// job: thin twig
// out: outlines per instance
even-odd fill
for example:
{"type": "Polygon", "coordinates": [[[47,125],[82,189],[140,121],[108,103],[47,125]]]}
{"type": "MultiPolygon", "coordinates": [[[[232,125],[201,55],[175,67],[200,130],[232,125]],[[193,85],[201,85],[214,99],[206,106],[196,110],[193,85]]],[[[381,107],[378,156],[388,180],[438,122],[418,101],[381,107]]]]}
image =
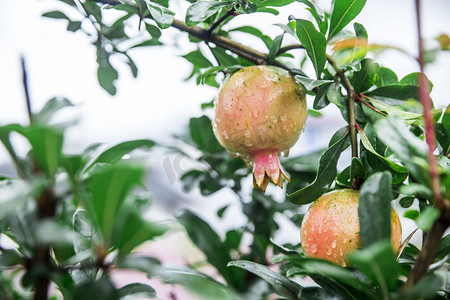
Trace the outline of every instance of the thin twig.
{"type": "Polygon", "coordinates": [[[356,95],[356,99],[360,101],[367,106],[376,112],[384,116],[387,116],[387,114],[379,110],[372,105],[365,101],[362,97],[364,97],[371,100],[373,99],[363,94],[359,94],[361,95],[356,95]]]}
{"type": "Polygon", "coordinates": [[[216,28],[229,17],[235,14],[235,9],[233,8],[229,10],[228,9],[226,13],[210,26],[207,31],[207,35],[211,36],[211,35],[216,28]]]}
{"type": "Polygon", "coordinates": [[[29,93],[28,79],[26,67],[25,60],[24,56],[21,56],[22,77],[23,81],[23,85],[25,96],[27,108],[27,111],[30,124],[32,123],[33,117],[31,106],[30,94],[29,93]]]}

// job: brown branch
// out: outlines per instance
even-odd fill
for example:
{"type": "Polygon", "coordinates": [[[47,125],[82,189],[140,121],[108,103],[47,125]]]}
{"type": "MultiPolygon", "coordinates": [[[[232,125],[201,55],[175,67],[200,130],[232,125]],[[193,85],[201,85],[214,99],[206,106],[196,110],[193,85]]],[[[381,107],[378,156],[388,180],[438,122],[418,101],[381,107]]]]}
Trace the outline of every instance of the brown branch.
{"type": "Polygon", "coordinates": [[[33,118],[33,116],[31,106],[31,102],[29,92],[28,79],[25,61],[25,59],[22,55],[21,57],[22,75],[23,85],[25,96],[26,103],[27,107],[27,111],[30,123],[31,125],[33,118]]]}
{"type": "Polygon", "coordinates": [[[431,187],[435,205],[440,211],[441,215],[439,219],[435,221],[430,231],[426,233],[422,249],[410,274],[404,287],[404,289],[410,288],[415,284],[427,273],[429,266],[433,263],[435,255],[440,245],[442,236],[450,225],[450,206],[448,201],[441,196],[440,189],[438,167],[436,157],[433,153],[436,147],[435,136],[435,132],[432,113],[432,102],[429,96],[429,90],[428,81],[424,73],[425,60],[424,59],[424,50],[421,25],[421,0],[415,0],[417,29],[419,55],[418,62],[420,67],[419,80],[419,95],[423,108],[426,135],[425,136],[428,147],[428,159],[430,167],[431,187]]]}
{"type": "MultiPolygon", "coordinates": [[[[355,102],[356,95],[354,90],[350,82],[342,69],[340,69],[333,57],[327,54],[327,60],[331,65],[336,72],[337,76],[340,78],[343,85],[347,92],[348,103],[349,115],[349,123],[351,143],[351,153],[352,157],[358,157],[358,146],[356,125],[355,102]]],[[[359,189],[359,181],[357,177],[352,180],[352,189],[359,189]]]]}
{"type": "MultiPolygon", "coordinates": [[[[264,65],[268,64],[268,55],[260,52],[223,36],[210,32],[209,29],[205,29],[198,26],[187,26],[185,22],[175,19],[171,26],[179,30],[189,34],[208,43],[212,43],[219,47],[232,52],[243,58],[248,60],[253,63],[259,65],[264,65]]],[[[114,6],[121,4],[118,0],[88,0],[90,1],[114,6]]],[[[271,64],[290,71],[290,68],[283,64],[277,61],[275,61],[271,64]]],[[[151,15],[146,15],[144,18],[152,19],[151,15]]]]}

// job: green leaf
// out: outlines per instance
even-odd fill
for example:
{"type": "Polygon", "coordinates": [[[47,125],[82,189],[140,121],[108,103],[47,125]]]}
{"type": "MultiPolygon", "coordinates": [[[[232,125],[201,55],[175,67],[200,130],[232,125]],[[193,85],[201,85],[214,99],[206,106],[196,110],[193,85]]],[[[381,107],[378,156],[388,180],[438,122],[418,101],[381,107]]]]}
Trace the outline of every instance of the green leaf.
{"type": "Polygon", "coordinates": [[[379,172],[369,176],[364,182],[361,188],[359,197],[358,212],[360,227],[360,236],[362,241],[363,247],[369,247],[380,241],[386,240],[390,241],[391,233],[391,201],[393,200],[392,183],[392,178],[390,172],[379,172]]]}
{"type": "Polygon", "coordinates": [[[140,283],[131,283],[118,289],[118,294],[119,298],[123,300],[128,299],[133,299],[136,297],[154,298],[156,297],[156,293],[155,289],[150,286],[146,284],[140,283]]]}
{"type": "Polygon", "coordinates": [[[126,141],[118,144],[108,149],[103,152],[93,161],[87,166],[86,171],[87,171],[91,168],[96,164],[103,163],[110,164],[114,164],[120,161],[123,157],[123,156],[128,154],[137,149],[143,148],[148,149],[152,148],[155,144],[155,142],[150,140],[140,140],[126,141]]]}
{"type": "Polygon", "coordinates": [[[370,103],[377,109],[390,115],[395,115],[401,117],[408,126],[418,120],[420,120],[424,117],[421,113],[417,113],[409,112],[399,108],[384,103],[374,98],[366,98],[366,100],[370,103]]]}
{"type": "Polygon", "coordinates": [[[319,165],[316,177],[312,183],[308,186],[288,195],[288,199],[293,203],[301,205],[309,203],[317,199],[327,190],[328,186],[332,183],[336,176],[337,171],[336,166],[341,153],[345,149],[344,146],[348,137],[347,132],[344,136],[328,148],[321,157],[319,161],[319,165]]]}
{"type": "Polygon", "coordinates": [[[223,8],[228,7],[236,3],[232,1],[198,1],[189,6],[186,12],[186,18],[185,16],[186,25],[193,26],[199,23],[203,22],[211,16],[213,15],[223,8]]]}
{"type": "Polygon", "coordinates": [[[329,288],[309,287],[305,287],[302,291],[300,297],[299,295],[299,299],[318,300],[328,299],[339,300],[343,300],[347,299],[342,295],[335,291],[329,288]]]}
{"type": "Polygon", "coordinates": [[[115,95],[116,91],[116,88],[113,82],[118,79],[118,73],[115,69],[111,64],[109,60],[109,56],[104,49],[99,48],[97,52],[97,58],[98,66],[97,75],[100,86],[106,90],[110,95],[115,95]]]}
{"type": "Polygon", "coordinates": [[[98,300],[119,300],[119,296],[118,293],[110,279],[105,274],[101,278],[95,281],[83,283],[75,287],[72,293],[73,299],[98,300]]]}
{"type": "Polygon", "coordinates": [[[68,25],[67,26],[67,31],[75,32],[79,30],[80,28],[81,30],[82,22],[80,21],[69,21],[68,25]]]}
{"type": "Polygon", "coordinates": [[[285,6],[291,3],[295,2],[295,0],[253,0],[254,3],[259,7],[268,7],[266,6],[278,7],[285,6]]]}
{"type": "Polygon", "coordinates": [[[208,262],[214,266],[224,278],[230,284],[238,289],[240,289],[244,283],[243,279],[245,274],[242,270],[227,268],[228,262],[232,260],[230,256],[230,249],[223,242],[215,231],[211,228],[209,224],[191,212],[186,210],[181,214],[178,217],[179,222],[185,227],[191,239],[203,252],[206,255],[208,262]]]}
{"type": "Polygon", "coordinates": [[[233,56],[227,53],[225,49],[218,47],[214,47],[216,48],[211,48],[211,50],[219,63],[220,63],[220,65],[231,67],[232,66],[239,65],[239,63],[237,59],[233,56]]]}
{"type": "Polygon", "coordinates": [[[384,67],[380,67],[378,70],[378,74],[379,78],[378,82],[376,83],[378,87],[390,85],[394,85],[394,84],[398,83],[398,78],[394,71],[393,71],[390,69],[384,67]]]}
{"type": "Polygon", "coordinates": [[[351,166],[350,166],[345,169],[337,176],[336,180],[338,184],[343,186],[350,187],[352,186],[352,182],[353,178],[357,177],[361,179],[367,178],[367,174],[363,165],[360,159],[355,157],[353,157],[351,162],[351,166]]]}
{"type": "Polygon", "coordinates": [[[14,215],[18,212],[22,210],[24,205],[29,200],[32,195],[32,188],[29,184],[24,181],[16,179],[12,179],[8,180],[0,180],[0,191],[1,189],[0,198],[0,207],[1,205],[0,214],[0,220],[10,215],[14,215]]]}
{"type": "Polygon", "coordinates": [[[24,128],[20,133],[26,137],[30,143],[38,164],[47,175],[51,176],[55,175],[59,166],[62,154],[63,138],[62,131],[56,128],[50,127],[33,126],[29,128],[24,128]]]}
{"type": "MultiPolygon", "coordinates": [[[[359,127],[357,128],[360,134],[360,140],[365,149],[366,149],[371,153],[375,155],[378,159],[388,166],[388,167],[396,172],[403,173],[407,173],[407,169],[406,168],[391,161],[377,152],[374,148],[373,146],[364,132],[359,127]]],[[[365,128],[368,128],[364,130],[372,130],[367,127],[365,128]]]]}
{"type": "Polygon", "coordinates": [[[201,150],[205,152],[213,153],[217,153],[223,151],[223,148],[216,139],[212,128],[211,121],[208,117],[204,115],[204,116],[197,118],[191,118],[189,124],[190,134],[191,138],[197,147],[201,150]]]}
{"type": "Polygon", "coordinates": [[[200,50],[196,50],[182,56],[196,67],[200,69],[203,68],[213,67],[213,64],[202,54],[200,50]]]}
{"type": "Polygon", "coordinates": [[[284,34],[281,34],[274,39],[269,48],[268,59],[269,64],[272,64],[274,61],[282,44],[282,42],[284,34]]]}
{"type": "Polygon", "coordinates": [[[55,19],[63,19],[71,21],[70,20],[70,19],[67,15],[60,11],[52,11],[42,14],[43,18],[44,17],[55,19]]]}
{"type": "Polygon", "coordinates": [[[201,299],[230,300],[238,300],[242,299],[231,290],[231,289],[210,277],[193,269],[185,267],[167,267],[162,269],[156,275],[162,278],[166,283],[173,284],[177,284],[182,286],[192,293],[196,295],[201,299]]]}
{"type": "MultiPolygon", "coordinates": [[[[383,299],[389,299],[389,292],[394,290],[397,284],[399,266],[396,260],[396,257],[389,240],[385,240],[384,242],[379,242],[371,245],[370,247],[350,253],[347,257],[349,261],[353,264],[377,286],[379,287],[383,295],[383,299]]],[[[387,224],[390,224],[389,220],[387,224]]]]}
{"type": "Polygon", "coordinates": [[[0,256],[0,268],[6,267],[10,267],[25,263],[23,262],[23,256],[17,251],[16,250],[2,249],[2,252],[0,256]]]}
{"type": "Polygon", "coordinates": [[[314,89],[323,85],[328,85],[334,82],[333,80],[316,80],[306,77],[298,75],[297,76],[296,74],[295,79],[304,85],[306,89],[311,91],[314,89]]]}
{"type": "Polygon", "coordinates": [[[409,169],[410,173],[418,182],[428,186],[430,181],[429,175],[427,155],[428,150],[426,144],[412,133],[408,129],[401,119],[390,116],[380,120],[375,125],[375,130],[378,138],[394,152],[400,159],[405,166],[409,169]]]}
{"type": "Polygon", "coordinates": [[[149,0],[145,0],[148,9],[152,17],[161,29],[165,29],[171,26],[174,20],[175,13],[167,8],[161,5],[156,3],[149,0]]]}
{"type": "Polygon", "coordinates": [[[258,29],[254,27],[250,26],[243,26],[235,28],[229,30],[229,32],[237,31],[247,33],[255,36],[260,38],[261,37],[263,36],[263,33],[258,29]]]}
{"type": "Polygon", "coordinates": [[[107,246],[112,239],[113,229],[116,223],[116,218],[120,213],[123,208],[123,204],[130,193],[136,186],[140,186],[144,177],[144,166],[128,164],[116,164],[114,165],[109,165],[96,171],[89,177],[88,182],[89,189],[92,194],[92,199],[85,200],[86,208],[98,225],[103,235],[104,240],[107,246]]]}
{"type": "Polygon", "coordinates": [[[325,260],[296,256],[298,257],[289,257],[289,262],[300,268],[309,275],[313,277],[312,275],[319,275],[331,280],[333,282],[333,286],[338,287],[342,287],[349,294],[349,287],[350,287],[361,293],[360,299],[374,299],[374,292],[365,279],[357,276],[353,273],[348,270],[350,269],[343,268],[335,264],[325,260]]]}
{"type": "Polygon", "coordinates": [[[35,124],[48,125],[51,119],[56,112],[63,108],[67,107],[71,107],[74,105],[66,98],[55,97],[46,102],[46,103],[42,109],[37,113],[33,114],[33,124],[35,124]]]}
{"type": "Polygon", "coordinates": [[[357,94],[367,91],[370,88],[378,81],[378,70],[379,66],[376,62],[375,64],[372,59],[364,59],[361,63],[361,70],[354,73],[352,79],[351,77],[351,82],[354,89],[357,94]]]}
{"type": "Polygon", "coordinates": [[[424,211],[422,211],[416,220],[417,226],[422,230],[427,233],[431,228],[436,220],[438,219],[440,215],[440,211],[434,207],[428,206],[430,207],[426,207],[424,211]]]}
{"type": "Polygon", "coordinates": [[[136,247],[141,244],[164,234],[169,229],[165,226],[147,221],[141,217],[141,212],[130,207],[126,209],[122,209],[122,213],[118,214],[113,236],[113,245],[119,249],[119,257],[123,257],[127,255],[136,247]]]}
{"type": "Polygon", "coordinates": [[[310,21],[301,19],[296,20],[297,35],[300,41],[305,48],[309,57],[312,61],[318,80],[324,68],[326,61],[326,40],[324,34],[316,30],[314,26],[310,21]]]}
{"type": "Polygon", "coordinates": [[[316,14],[318,17],[318,21],[322,22],[325,21],[325,14],[322,9],[313,2],[308,0],[295,0],[308,6],[311,10],[315,12],[315,16],[316,14]]]}
{"type": "Polygon", "coordinates": [[[232,266],[240,268],[250,272],[258,276],[268,282],[273,287],[277,294],[290,299],[297,299],[300,294],[302,290],[302,286],[295,282],[288,279],[265,266],[251,261],[239,260],[235,261],[228,262],[228,267],[232,266]]]}
{"type": "Polygon", "coordinates": [[[367,0],[335,0],[333,3],[333,7],[330,19],[330,28],[328,36],[328,41],[337,34],[351,21],[360,13],[364,6],[367,0]]]}

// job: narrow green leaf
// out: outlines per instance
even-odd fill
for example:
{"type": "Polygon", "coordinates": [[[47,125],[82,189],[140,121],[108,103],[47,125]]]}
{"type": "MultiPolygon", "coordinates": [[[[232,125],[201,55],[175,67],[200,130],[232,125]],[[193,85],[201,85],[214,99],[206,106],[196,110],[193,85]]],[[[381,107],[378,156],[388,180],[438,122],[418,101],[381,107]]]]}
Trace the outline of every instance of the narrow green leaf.
{"type": "Polygon", "coordinates": [[[268,282],[275,289],[276,293],[282,296],[286,297],[290,299],[297,299],[301,292],[303,287],[294,281],[292,281],[263,265],[251,261],[239,260],[237,261],[232,261],[228,263],[228,267],[232,266],[240,268],[250,272],[258,276],[268,282]]]}
{"type": "Polygon", "coordinates": [[[284,34],[281,34],[274,39],[269,48],[268,58],[269,64],[272,64],[274,61],[277,55],[279,50],[281,47],[284,34]]]}
{"type": "Polygon", "coordinates": [[[358,212],[360,227],[360,234],[363,246],[364,247],[368,247],[380,241],[386,240],[390,240],[391,234],[391,201],[393,200],[392,185],[392,175],[388,172],[378,172],[368,177],[364,182],[361,188],[358,207],[358,212]]]}
{"type": "Polygon", "coordinates": [[[152,17],[161,29],[165,29],[171,26],[173,22],[175,14],[174,12],[163,6],[149,0],[145,0],[148,9],[152,17]]]}
{"type": "Polygon", "coordinates": [[[34,114],[33,117],[33,123],[44,125],[48,125],[53,115],[62,108],[69,107],[73,106],[73,105],[67,98],[55,97],[49,100],[48,100],[44,106],[39,112],[34,114]]]}
{"type": "Polygon", "coordinates": [[[325,14],[322,9],[313,2],[308,0],[295,0],[298,2],[302,3],[306,5],[312,10],[315,12],[318,17],[318,21],[323,22],[325,19],[325,14]]]}
{"type": "Polygon", "coordinates": [[[397,284],[397,282],[399,267],[396,257],[389,240],[384,240],[386,241],[376,243],[367,248],[350,253],[348,256],[349,261],[353,264],[365,275],[373,282],[375,286],[379,287],[383,295],[383,299],[389,299],[390,292],[394,290],[397,284]]]}
{"type": "Polygon", "coordinates": [[[306,77],[298,75],[297,76],[296,74],[295,79],[304,85],[307,90],[311,91],[315,88],[319,87],[323,85],[330,84],[334,82],[333,80],[316,80],[306,77]]]}
{"type": "Polygon", "coordinates": [[[408,129],[404,123],[400,118],[390,116],[380,120],[375,125],[375,130],[378,138],[396,154],[405,166],[409,169],[410,173],[418,182],[428,186],[430,182],[427,157],[427,152],[428,150],[426,144],[412,133],[408,129]]]}
{"type": "Polygon", "coordinates": [[[266,6],[278,7],[285,6],[291,3],[295,2],[295,0],[254,0],[253,2],[259,7],[268,7],[266,6]]]}
{"type": "Polygon", "coordinates": [[[103,152],[93,161],[87,166],[86,171],[87,171],[91,168],[96,164],[101,163],[114,164],[120,161],[124,155],[128,154],[133,151],[141,148],[148,149],[154,146],[156,142],[149,140],[135,140],[131,141],[128,141],[120,143],[108,149],[103,152]]]}
{"type": "Polygon", "coordinates": [[[229,300],[241,300],[241,297],[234,293],[231,289],[210,277],[193,269],[185,267],[167,267],[161,269],[157,276],[163,279],[166,283],[173,284],[177,284],[182,286],[195,295],[202,299],[229,300]]]}
{"type": "Polygon", "coordinates": [[[345,148],[344,146],[348,138],[347,132],[342,138],[328,148],[321,157],[319,161],[319,165],[316,177],[312,183],[308,186],[288,195],[288,199],[293,203],[301,205],[309,203],[315,200],[323,194],[331,184],[335,178],[337,171],[336,166],[341,153],[345,148]]]}
{"type": "Polygon", "coordinates": [[[119,298],[122,299],[127,299],[127,296],[133,296],[133,298],[137,297],[154,298],[156,297],[156,293],[155,289],[150,286],[146,284],[140,283],[131,283],[118,289],[119,298]]]}
{"type": "Polygon", "coordinates": [[[232,260],[230,256],[230,249],[223,242],[215,231],[210,226],[210,225],[193,213],[189,211],[183,211],[183,213],[178,216],[178,219],[188,232],[190,238],[203,252],[206,256],[209,263],[213,265],[225,279],[229,283],[233,286],[239,289],[243,283],[244,272],[240,270],[227,268],[228,262],[232,260]]]}
{"type": "Polygon", "coordinates": [[[351,21],[360,13],[364,6],[367,0],[335,0],[333,3],[333,7],[331,15],[330,28],[328,36],[328,41],[337,34],[351,21]]]}
{"type": "Polygon", "coordinates": [[[232,32],[237,31],[247,33],[253,35],[257,37],[262,37],[263,35],[263,33],[258,29],[254,27],[250,26],[242,26],[240,27],[234,28],[229,30],[229,32],[232,32]]]}
{"type": "Polygon", "coordinates": [[[377,152],[372,145],[369,140],[365,133],[358,126],[358,130],[360,134],[360,138],[361,142],[365,149],[367,149],[369,152],[373,154],[390,168],[395,171],[398,172],[403,173],[407,173],[407,169],[403,166],[397,164],[391,161],[377,152]]]}
{"type": "Polygon", "coordinates": [[[223,8],[228,7],[236,3],[232,1],[197,1],[188,7],[185,20],[187,26],[193,26],[199,23],[203,22],[211,16],[213,15],[223,8]]]}
{"type": "Polygon", "coordinates": [[[118,293],[110,279],[104,274],[99,280],[86,282],[76,286],[73,290],[71,294],[74,299],[85,299],[108,300],[119,300],[119,296],[118,293]]]}
{"type": "Polygon", "coordinates": [[[71,21],[70,20],[70,19],[67,15],[60,11],[52,11],[42,14],[43,18],[44,17],[56,19],[63,19],[71,21]]]}
{"type": "Polygon", "coordinates": [[[326,61],[326,56],[325,52],[326,48],[326,40],[324,34],[316,30],[314,26],[310,21],[301,19],[296,20],[297,28],[297,35],[300,41],[305,48],[309,57],[313,64],[318,80],[324,68],[326,61]]]}

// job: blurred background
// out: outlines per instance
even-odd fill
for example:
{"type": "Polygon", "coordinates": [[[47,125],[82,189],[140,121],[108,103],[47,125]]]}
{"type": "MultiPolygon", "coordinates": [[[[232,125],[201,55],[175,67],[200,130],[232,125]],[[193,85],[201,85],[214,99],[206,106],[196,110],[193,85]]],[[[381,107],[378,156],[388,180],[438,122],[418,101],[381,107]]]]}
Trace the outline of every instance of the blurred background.
{"type": "MultiPolygon", "coordinates": [[[[104,143],[106,147],[122,141],[136,139],[151,139],[166,145],[173,145],[179,141],[172,136],[183,134],[187,129],[189,118],[205,114],[212,115],[212,110],[202,111],[201,104],[212,100],[216,92],[214,88],[196,84],[195,80],[185,81],[191,71],[191,65],[182,56],[196,49],[188,41],[186,34],[171,28],[163,31],[164,46],[138,48],[130,52],[139,69],[139,76],[134,79],[125,63],[113,58],[112,63],[119,72],[119,78],[116,82],[117,93],[113,98],[98,85],[97,76],[96,50],[88,36],[81,32],[71,33],[66,30],[66,21],[40,17],[43,13],[58,8],[65,9],[64,4],[50,0],[0,0],[0,126],[10,123],[27,123],[27,114],[21,75],[20,56],[24,56],[26,60],[33,111],[37,111],[52,97],[65,97],[78,105],[58,115],[61,120],[78,119],[78,123],[68,131],[65,142],[65,152],[77,153],[94,143],[104,143]]],[[[202,197],[198,191],[184,193],[178,178],[195,163],[179,155],[156,149],[144,155],[149,166],[148,187],[155,200],[154,217],[163,219],[168,217],[180,207],[192,208],[219,230],[228,226],[238,226],[246,220],[240,217],[239,203],[235,194],[224,189],[210,197],[202,197]],[[220,224],[215,216],[215,211],[226,203],[233,204],[220,224]]],[[[410,0],[370,0],[355,21],[363,24],[368,32],[370,43],[401,47],[413,56],[408,56],[393,49],[376,55],[377,62],[394,70],[400,78],[412,72],[418,71],[418,66],[412,57],[417,53],[414,1],[410,0]]],[[[304,154],[325,147],[332,134],[344,124],[339,112],[328,105],[320,118],[309,117],[304,133],[291,151],[291,155],[304,154]]],[[[450,0],[429,0],[423,2],[423,30],[427,46],[431,48],[437,36],[450,31],[450,0]]],[[[294,3],[277,16],[262,13],[235,17],[227,26],[236,27],[250,23],[273,38],[282,32],[274,23],[286,23],[289,15],[306,18],[310,18],[301,3],[294,3]]],[[[450,103],[450,81],[448,74],[450,67],[450,53],[438,55],[435,63],[427,67],[426,73],[435,86],[431,95],[437,108],[442,108],[450,103]]],[[[285,221],[287,230],[280,231],[279,239],[284,242],[299,242],[299,228],[285,221]]],[[[0,146],[0,174],[12,174],[13,170],[5,149],[0,146]]],[[[257,41],[237,34],[234,39],[257,50],[266,51],[265,46],[257,41]]],[[[187,7],[187,1],[170,0],[171,9],[177,13],[177,18],[182,18],[187,7]]],[[[270,186],[267,192],[283,196],[283,192],[270,186]]],[[[128,28],[139,41],[137,25],[128,28]]],[[[308,64],[304,70],[308,75],[314,76],[314,70],[308,64]]],[[[330,7],[330,1],[317,1],[321,8],[330,7]]],[[[402,220],[408,229],[409,220],[402,220]]],[[[91,25],[83,21],[83,27],[91,25]]],[[[251,190],[251,179],[247,186],[251,190]]],[[[410,234],[406,228],[404,235],[410,234]]]]}

